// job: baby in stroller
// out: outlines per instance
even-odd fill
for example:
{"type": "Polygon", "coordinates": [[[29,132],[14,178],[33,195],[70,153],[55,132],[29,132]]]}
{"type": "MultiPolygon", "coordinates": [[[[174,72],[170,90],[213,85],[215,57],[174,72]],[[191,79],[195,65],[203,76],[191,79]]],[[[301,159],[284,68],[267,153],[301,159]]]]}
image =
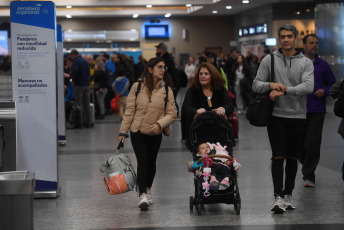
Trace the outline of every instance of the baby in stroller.
{"type": "MultiPolygon", "coordinates": [[[[213,158],[212,160],[210,178],[210,186],[214,188],[218,187],[220,185],[219,190],[223,190],[229,187],[230,185],[230,180],[232,177],[231,173],[230,168],[231,163],[229,159],[225,158],[213,158]],[[219,172],[222,178],[223,178],[221,182],[219,184],[219,182],[216,177],[216,172],[219,172]]],[[[202,143],[200,144],[199,144],[197,149],[198,151],[196,155],[197,155],[198,159],[205,157],[209,154],[216,153],[215,151],[211,151],[211,150],[215,150],[214,148],[214,144],[206,143],[202,143]]],[[[224,152],[225,153],[229,156],[228,153],[224,152]]]]}
{"type": "Polygon", "coordinates": [[[194,173],[194,183],[195,191],[194,196],[190,196],[190,210],[196,207],[198,216],[202,211],[203,204],[224,203],[229,204],[233,204],[237,214],[240,214],[241,205],[241,201],[238,184],[237,175],[237,169],[241,166],[233,157],[233,150],[234,142],[233,131],[230,123],[227,119],[212,112],[206,112],[197,116],[193,121],[190,127],[190,136],[186,143],[188,149],[192,152],[193,162],[187,162],[189,171],[194,173]],[[215,144],[208,144],[210,143],[217,143],[215,144]]]}

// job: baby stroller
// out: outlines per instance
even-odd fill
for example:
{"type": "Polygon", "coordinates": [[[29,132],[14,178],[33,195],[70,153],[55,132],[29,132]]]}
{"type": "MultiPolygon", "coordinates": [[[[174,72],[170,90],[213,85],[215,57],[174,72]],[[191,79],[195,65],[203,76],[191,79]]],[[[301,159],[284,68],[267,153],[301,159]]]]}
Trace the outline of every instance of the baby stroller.
{"type": "MultiPolygon", "coordinates": [[[[201,143],[207,142],[212,143],[219,143],[223,146],[227,146],[226,149],[230,158],[234,161],[233,154],[233,147],[235,144],[232,128],[230,122],[225,117],[217,115],[215,112],[206,112],[197,116],[192,123],[190,127],[190,136],[186,143],[187,147],[192,153],[194,162],[199,164],[204,158],[197,160],[197,146],[201,143]]],[[[194,197],[190,195],[190,210],[192,211],[195,205],[198,215],[201,215],[202,208],[204,204],[220,203],[233,204],[236,212],[239,216],[241,207],[241,200],[238,185],[236,167],[238,164],[236,161],[237,165],[233,164],[230,165],[231,177],[232,177],[230,186],[224,190],[213,189],[205,190],[202,184],[204,181],[204,173],[200,170],[193,170],[194,174],[194,184],[195,190],[194,197]]],[[[222,180],[221,175],[214,174],[219,182],[222,180]]],[[[213,158],[212,152],[210,152],[207,158],[213,158]]],[[[190,168],[190,162],[189,164],[189,170],[190,168]]]]}

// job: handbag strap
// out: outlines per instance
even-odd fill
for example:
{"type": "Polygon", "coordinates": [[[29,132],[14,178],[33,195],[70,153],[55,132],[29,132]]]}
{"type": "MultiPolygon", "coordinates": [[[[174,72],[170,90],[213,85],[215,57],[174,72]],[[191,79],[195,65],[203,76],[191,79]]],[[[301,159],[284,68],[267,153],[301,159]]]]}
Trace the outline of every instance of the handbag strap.
{"type": "Polygon", "coordinates": [[[270,82],[274,82],[274,74],[275,76],[274,69],[274,57],[273,53],[270,54],[271,58],[271,71],[270,82]]]}

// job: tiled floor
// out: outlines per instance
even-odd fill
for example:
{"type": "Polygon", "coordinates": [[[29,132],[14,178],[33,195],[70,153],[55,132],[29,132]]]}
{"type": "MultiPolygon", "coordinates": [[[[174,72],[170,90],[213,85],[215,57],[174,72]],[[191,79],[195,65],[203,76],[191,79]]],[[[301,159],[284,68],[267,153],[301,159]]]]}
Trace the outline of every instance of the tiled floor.
{"type": "MultiPolygon", "coordinates": [[[[234,150],[234,155],[242,165],[238,180],[242,202],[241,214],[236,216],[233,205],[219,204],[205,205],[201,216],[189,209],[189,197],[194,194],[193,174],[187,172],[185,161],[192,160],[191,153],[186,149],[181,141],[180,122],[176,121],[172,126],[172,135],[164,138],[158,157],[157,173],[152,190],[155,202],[147,211],[140,211],[138,207],[138,198],[135,192],[112,196],[106,192],[103,182],[103,176],[99,170],[102,163],[113,153],[117,143],[117,136],[120,123],[117,116],[109,116],[104,120],[97,122],[94,128],[90,129],[67,130],[67,145],[59,148],[59,180],[62,193],[57,199],[34,199],[34,217],[35,229],[134,229],[138,228],[151,229],[185,229],[189,230],[198,229],[269,230],[286,229],[318,230],[322,229],[331,230],[344,229],[344,188],[340,170],[344,157],[344,141],[336,132],[340,120],[330,112],[326,116],[324,129],[321,160],[316,172],[316,188],[304,188],[300,168],[297,177],[294,193],[296,209],[280,215],[271,214],[270,210],[273,196],[270,168],[271,151],[269,145],[265,128],[257,128],[249,125],[244,115],[240,115],[239,139],[234,150]]],[[[129,140],[127,139],[124,150],[132,160],[136,169],[135,157],[129,140]]]]}

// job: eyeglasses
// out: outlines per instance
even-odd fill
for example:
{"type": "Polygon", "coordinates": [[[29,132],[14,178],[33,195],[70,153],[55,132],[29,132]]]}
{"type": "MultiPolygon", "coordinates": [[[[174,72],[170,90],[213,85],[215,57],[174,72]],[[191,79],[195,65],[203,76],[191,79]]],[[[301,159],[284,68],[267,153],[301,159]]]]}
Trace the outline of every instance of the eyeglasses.
{"type": "Polygon", "coordinates": [[[157,67],[159,70],[164,69],[166,72],[168,68],[167,66],[160,65],[156,65],[158,66],[154,66],[157,67]]]}
{"type": "Polygon", "coordinates": [[[206,76],[210,75],[209,72],[199,72],[199,76],[205,75],[206,76]]]}

